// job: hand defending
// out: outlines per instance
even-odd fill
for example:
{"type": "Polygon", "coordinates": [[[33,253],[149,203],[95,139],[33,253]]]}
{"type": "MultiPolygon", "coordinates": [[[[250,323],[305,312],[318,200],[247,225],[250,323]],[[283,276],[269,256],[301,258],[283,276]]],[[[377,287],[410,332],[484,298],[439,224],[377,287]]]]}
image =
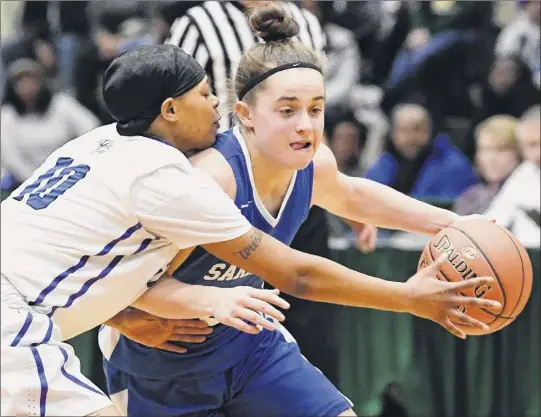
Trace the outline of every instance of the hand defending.
{"type": "Polygon", "coordinates": [[[164,319],[134,308],[130,308],[122,312],[121,317],[117,318],[114,325],[121,333],[130,339],[145,346],[157,348],[173,352],[184,353],[188,350],[170,342],[175,341],[189,343],[201,343],[207,340],[205,336],[212,333],[212,329],[203,321],[195,319],[164,319]]]}
{"type": "Polygon", "coordinates": [[[279,290],[270,290],[258,289],[250,287],[235,287],[233,288],[222,289],[222,295],[219,299],[213,312],[213,316],[218,322],[230,326],[247,333],[256,334],[260,332],[260,327],[272,331],[276,330],[276,325],[264,318],[260,313],[264,313],[269,316],[279,321],[285,320],[284,315],[272,305],[285,309],[289,309],[289,304],[279,296],[279,290]]]}
{"type": "Polygon", "coordinates": [[[494,282],[494,277],[479,277],[460,282],[452,282],[440,281],[436,277],[439,268],[447,259],[446,255],[442,255],[439,259],[418,272],[407,281],[410,290],[411,300],[409,311],[414,315],[434,321],[438,323],[455,336],[465,339],[466,335],[451,320],[477,327],[484,330],[489,330],[487,325],[461,312],[457,308],[461,306],[477,306],[496,312],[501,308],[501,304],[497,302],[480,298],[461,296],[460,292],[471,289],[483,284],[490,284],[494,282]]]}

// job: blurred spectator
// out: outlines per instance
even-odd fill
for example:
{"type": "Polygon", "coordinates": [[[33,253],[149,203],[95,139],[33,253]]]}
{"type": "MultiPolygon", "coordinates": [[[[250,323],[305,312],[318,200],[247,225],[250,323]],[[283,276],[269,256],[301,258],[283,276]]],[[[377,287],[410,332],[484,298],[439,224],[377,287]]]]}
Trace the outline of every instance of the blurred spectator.
{"type": "Polygon", "coordinates": [[[541,78],[541,72],[540,61],[541,57],[540,48],[541,38],[540,34],[541,14],[541,3],[539,0],[523,2],[522,10],[514,20],[506,27],[502,30],[497,41],[496,48],[496,54],[501,57],[516,56],[520,56],[529,67],[531,71],[534,82],[538,88],[540,88],[541,78]]]}
{"type": "Polygon", "coordinates": [[[386,113],[398,103],[410,99],[411,95],[421,93],[431,111],[434,124],[439,130],[443,125],[443,120],[446,115],[461,112],[468,113],[468,96],[462,93],[486,72],[486,64],[491,47],[488,46],[491,32],[492,2],[438,1],[416,1],[411,3],[411,11],[413,30],[408,34],[402,50],[397,56],[385,86],[386,95],[382,105],[386,113]]]}
{"type": "Polygon", "coordinates": [[[19,58],[29,58],[39,62],[44,70],[44,74],[53,81],[56,74],[57,64],[53,36],[47,16],[47,12],[48,2],[43,2],[25,1],[22,7],[21,27],[19,31],[14,33],[12,37],[2,41],[1,50],[1,58],[6,68],[19,58]]]}
{"type": "Polygon", "coordinates": [[[57,8],[58,18],[56,42],[55,41],[58,58],[58,65],[59,87],[67,91],[72,91],[75,87],[75,64],[77,56],[77,51],[84,49],[86,44],[90,43],[90,23],[88,15],[88,1],[65,1],[56,3],[57,8]]]}
{"type": "Polygon", "coordinates": [[[369,1],[319,1],[318,3],[324,17],[329,22],[351,31],[363,57],[363,63],[361,77],[363,83],[379,83],[385,79],[395,55],[401,46],[406,35],[410,28],[410,20],[406,2],[400,1],[369,1]]]}
{"type": "Polygon", "coordinates": [[[476,142],[476,166],[482,182],[471,187],[457,199],[454,210],[459,215],[484,214],[499,191],[505,181],[518,166],[520,158],[518,145],[515,134],[518,119],[510,116],[498,115],[490,118],[480,124],[475,130],[476,142]]]}
{"type": "Polygon", "coordinates": [[[100,124],[91,112],[66,93],[54,93],[47,84],[41,67],[37,62],[23,58],[14,62],[8,69],[8,75],[6,95],[1,107],[1,165],[13,178],[13,183],[18,184],[27,179],[44,161],[57,148],[70,140],[91,130],[100,124]]]}
{"type": "Polygon", "coordinates": [[[519,139],[519,143],[522,156],[523,159],[532,163],[539,168],[541,156],[540,155],[540,127],[539,122],[541,118],[541,106],[538,105],[531,108],[522,116],[521,121],[517,129],[517,135],[519,139]]]}
{"type": "Polygon", "coordinates": [[[541,124],[538,111],[534,110],[525,114],[521,119],[517,128],[517,136],[524,161],[513,173],[505,183],[500,192],[494,199],[486,214],[495,219],[500,224],[510,229],[526,247],[540,248],[541,177],[540,170],[541,136],[541,124]]]}
{"type": "Polygon", "coordinates": [[[466,157],[457,148],[452,145],[448,136],[444,134],[434,134],[430,117],[426,109],[416,104],[403,104],[398,106],[393,111],[391,140],[387,143],[387,148],[374,165],[367,170],[366,177],[370,179],[389,186],[401,192],[419,199],[448,203],[453,201],[469,187],[477,182],[476,176],[472,166],[466,157]]]}
{"type": "Polygon", "coordinates": [[[330,147],[337,161],[339,171],[349,176],[362,176],[363,173],[360,164],[360,160],[366,138],[367,132],[365,126],[357,121],[353,115],[348,115],[331,125],[329,137],[330,147]]]}
{"type": "MultiPolygon", "coordinates": [[[[494,62],[492,68],[486,81],[482,84],[475,111],[473,117],[472,125],[475,126],[484,120],[494,115],[501,114],[506,114],[515,117],[520,117],[526,110],[540,101],[539,96],[539,91],[533,83],[531,76],[531,72],[527,65],[518,57],[497,57],[494,62]]],[[[471,158],[474,152],[474,128],[472,128],[465,139],[463,149],[466,154],[471,158]]]]}
{"type": "Polygon", "coordinates": [[[91,28],[91,42],[85,43],[78,52],[74,66],[74,83],[76,98],[100,118],[102,123],[107,123],[112,121],[102,102],[101,93],[101,78],[106,68],[113,59],[120,54],[139,45],[155,43],[152,27],[153,9],[149,3],[145,1],[128,2],[124,1],[89,1],[88,11],[91,28]]]}
{"type": "Polygon", "coordinates": [[[326,64],[325,69],[326,91],[326,112],[332,116],[336,109],[347,110],[350,95],[353,87],[360,81],[361,71],[361,57],[353,32],[327,20],[322,10],[320,2],[313,0],[301,0],[302,7],[312,12],[319,20],[326,37],[326,64]]]}
{"type": "MultiPolygon", "coordinates": [[[[339,171],[349,176],[359,177],[363,175],[363,170],[360,164],[362,154],[366,140],[367,130],[363,124],[358,122],[352,114],[347,114],[334,123],[328,124],[329,140],[329,145],[336,159],[339,171]]],[[[362,226],[347,222],[342,219],[329,213],[326,213],[329,224],[329,234],[332,243],[336,239],[353,239],[360,234],[361,230],[352,230],[352,226],[362,226]]]]}
{"type": "Polygon", "coordinates": [[[371,56],[373,60],[372,77],[375,84],[382,85],[387,78],[391,70],[393,62],[395,58],[402,46],[406,37],[410,31],[412,26],[412,19],[409,10],[408,3],[404,1],[387,1],[380,2],[382,9],[382,17],[380,30],[378,34],[377,39],[373,44],[371,56]]]}

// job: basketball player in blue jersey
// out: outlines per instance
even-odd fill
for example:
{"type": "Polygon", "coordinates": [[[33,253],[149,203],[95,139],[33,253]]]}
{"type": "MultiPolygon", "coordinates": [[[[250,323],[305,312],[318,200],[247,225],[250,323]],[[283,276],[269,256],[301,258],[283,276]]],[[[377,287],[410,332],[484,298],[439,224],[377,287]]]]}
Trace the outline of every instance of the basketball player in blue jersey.
{"type": "MultiPolygon", "coordinates": [[[[235,87],[239,100],[234,108],[241,125],[217,137],[214,146],[190,159],[193,165],[208,172],[232,199],[252,225],[289,245],[312,204],[319,205],[336,214],[355,221],[428,234],[434,234],[458,219],[454,214],[416,201],[388,188],[365,180],[346,177],[338,173],[333,154],[320,142],[323,134],[324,86],[321,65],[317,56],[301,45],[287,40],[296,34],[296,26],[280,7],[266,6],[256,10],[250,19],[254,29],[267,43],[255,46],[244,54],[236,73],[235,87]]],[[[128,415],[181,416],[337,416],[354,415],[349,401],[315,368],[303,358],[297,346],[284,328],[269,319],[269,325],[256,327],[241,321],[224,321],[213,306],[211,289],[224,289],[246,286],[261,288],[264,282],[258,277],[211,254],[202,248],[196,248],[186,259],[186,253],[179,254],[181,266],[174,265],[173,279],[167,278],[140,298],[134,306],[162,317],[168,316],[167,298],[184,291],[187,311],[213,325],[214,331],[202,344],[179,344],[188,351],[182,354],[151,348],[135,342],[118,333],[130,334],[130,320],[118,320],[100,331],[100,345],[105,357],[104,365],[110,394],[117,407],[128,415]]],[[[270,277],[267,282],[301,297],[349,305],[360,305],[354,301],[356,297],[366,306],[378,308],[376,298],[385,296],[386,290],[370,295],[349,284],[347,289],[332,280],[298,281],[295,288],[283,280],[270,277]]],[[[452,309],[440,323],[456,335],[464,336],[449,323],[450,318],[480,327],[484,325],[452,309]]],[[[257,247],[256,242],[238,253],[246,260],[257,247]]],[[[156,340],[162,331],[155,327],[156,340]]],[[[277,263],[289,261],[277,258],[277,263]]]]}

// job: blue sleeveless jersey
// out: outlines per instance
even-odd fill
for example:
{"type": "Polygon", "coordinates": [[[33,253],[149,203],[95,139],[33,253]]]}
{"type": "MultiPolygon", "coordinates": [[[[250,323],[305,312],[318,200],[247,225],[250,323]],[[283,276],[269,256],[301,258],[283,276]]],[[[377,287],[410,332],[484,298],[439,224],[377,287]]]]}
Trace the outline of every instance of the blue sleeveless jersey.
{"type": "MultiPolygon", "coordinates": [[[[178,376],[188,377],[206,375],[222,372],[238,363],[249,350],[251,345],[257,339],[252,335],[246,334],[230,327],[219,324],[213,327],[213,332],[204,343],[197,344],[177,343],[189,349],[187,353],[181,354],[146,347],[121,336],[110,359],[110,363],[119,370],[145,378],[164,378],[178,376]]],[[[248,150],[237,128],[218,135],[214,148],[222,154],[232,168],[236,182],[236,194],[235,203],[252,225],[284,243],[289,245],[301,225],[308,216],[312,195],[314,167],[312,162],[304,169],[296,172],[291,182],[278,214],[275,219],[264,207],[255,189],[248,150]]],[[[237,286],[250,286],[262,289],[263,283],[262,279],[242,269],[223,261],[198,246],[172,276],[185,283],[226,288],[237,286]]]]}

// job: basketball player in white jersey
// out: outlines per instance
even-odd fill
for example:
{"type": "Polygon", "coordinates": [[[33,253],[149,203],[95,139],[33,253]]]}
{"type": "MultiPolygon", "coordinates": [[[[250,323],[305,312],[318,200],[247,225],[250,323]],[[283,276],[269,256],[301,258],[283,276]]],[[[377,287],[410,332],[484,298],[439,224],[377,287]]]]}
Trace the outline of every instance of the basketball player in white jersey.
{"type": "MultiPolygon", "coordinates": [[[[344,304],[407,312],[445,324],[457,305],[493,306],[486,300],[459,296],[461,290],[492,282],[492,278],[476,278],[463,283],[446,283],[433,279],[438,265],[434,264],[406,283],[387,282],[355,272],[329,261],[297,252],[252,227],[223,191],[207,176],[191,166],[182,152],[210,146],[214,141],[217,128],[216,98],[210,93],[203,69],[190,57],[173,45],[140,47],[117,58],[107,70],[104,79],[104,100],[117,123],[99,128],[65,145],[52,154],[37,171],[2,203],[1,248],[2,321],[1,326],[1,415],[119,415],[107,396],[81,374],[79,363],[71,348],[63,342],[104,322],[135,301],[166,269],[179,249],[201,245],[211,253],[263,278],[279,277],[285,290],[295,295],[307,295],[344,304]],[[327,295],[326,281],[334,282],[334,290],[327,295]]],[[[252,288],[246,296],[224,302],[225,307],[233,305],[223,317],[230,321],[246,319],[257,325],[264,321],[255,312],[274,313],[271,304],[288,307],[276,294],[252,288]]],[[[166,318],[194,317],[184,311],[170,307],[166,318]]],[[[170,295],[163,303],[175,304],[170,295]]]]}

